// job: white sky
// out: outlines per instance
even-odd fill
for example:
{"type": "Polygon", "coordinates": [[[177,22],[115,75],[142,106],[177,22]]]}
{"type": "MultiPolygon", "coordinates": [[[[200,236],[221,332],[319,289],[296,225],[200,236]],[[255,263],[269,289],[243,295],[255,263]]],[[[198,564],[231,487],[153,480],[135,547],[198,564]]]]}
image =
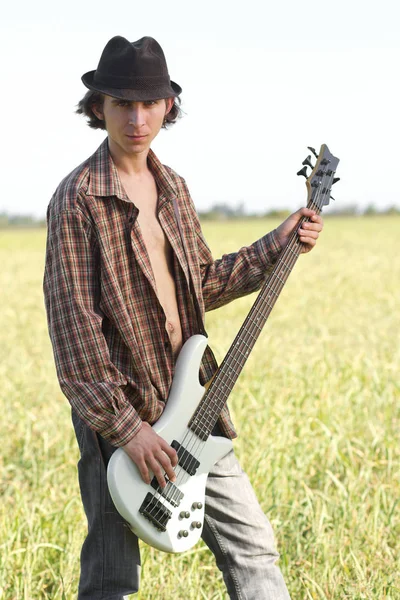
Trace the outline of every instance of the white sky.
{"type": "Polygon", "coordinates": [[[396,0],[337,0],[333,2],[282,0],[204,0],[192,1],[128,0],[87,2],[72,0],[66,2],[25,0],[4,5],[0,26],[0,49],[4,84],[0,96],[2,142],[0,156],[2,178],[0,211],[43,216],[51,195],[61,179],[95,150],[105,135],[87,128],[84,119],[74,114],[75,105],[87,90],[79,79],[84,72],[95,69],[106,42],[115,35],[122,35],[132,41],[149,34],[160,42],[166,54],[171,78],[182,86],[185,117],[169,131],[160,133],[153,146],[161,160],[186,178],[195,203],[200,210],[220,201],[235,205],[243,201],[248,210],[260,212],[279,207],[295,208],[306,203],[305,179],[295,177],[309,145],[318,148],[324,142],[340,160],[338,174],[342,179],[335,189],[336,206],[357,203],[361,208],[371,203],[381,207],[400,203],[400,191],[391,182],[397,180],[400,94],[400,2],[396,0]]]}

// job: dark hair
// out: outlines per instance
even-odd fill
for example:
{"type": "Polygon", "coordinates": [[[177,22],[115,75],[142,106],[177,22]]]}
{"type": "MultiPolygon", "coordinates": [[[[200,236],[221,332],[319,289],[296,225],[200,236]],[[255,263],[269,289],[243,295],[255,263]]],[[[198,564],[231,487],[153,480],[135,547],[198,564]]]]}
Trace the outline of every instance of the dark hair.
{"type": "MultiPolygon", "coordinates": [[[[89,90],[79,102],[75,113],[84,115],[88,120],[88,126],[95,129],[106,129],[104,120],[100,120],[93,112],[92,107],[95,106],[100,109],[102,108],[104,100],[104,94],[100,92],[89,90]]],[[[180,107],[181,101],[180,97],[176,97],[169,113],[165,117],[162,128],[166,128],[170,125],[174,124],[178,119],[182,117],[182,110],[180,107]]]]}

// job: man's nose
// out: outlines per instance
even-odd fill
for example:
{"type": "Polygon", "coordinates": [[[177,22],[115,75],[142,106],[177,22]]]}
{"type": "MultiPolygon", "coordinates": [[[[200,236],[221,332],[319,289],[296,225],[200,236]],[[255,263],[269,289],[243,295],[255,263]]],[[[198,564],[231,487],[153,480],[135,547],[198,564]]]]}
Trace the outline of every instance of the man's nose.
{"type": "Polygon", "coordinates": [[[141,127],[144,123],[144,112],[143,108],[139,105],[133,105],[129,113],[129,123],[135,126],[136,127],[141,127]]]}

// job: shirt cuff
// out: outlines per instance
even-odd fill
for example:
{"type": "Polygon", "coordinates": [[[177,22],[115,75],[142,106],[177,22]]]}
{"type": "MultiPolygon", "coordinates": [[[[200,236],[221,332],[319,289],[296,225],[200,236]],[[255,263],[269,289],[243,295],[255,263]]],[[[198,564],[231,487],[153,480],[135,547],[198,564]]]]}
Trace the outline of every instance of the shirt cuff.
{"type": "Polygon", "coordinates": [[[118,447],[125,445],[142,429],[142,420],[133,406],[127,403],[118,413],[114,415],[111,424],[106,428],[98,433],[112,445],[118,447]]]}
{"type": "Polygon", "coordinates": [[[267,268],[268,267],[275,263],[282,249],[275,229],[258,240],[253,244],[254,247],[259,260],[263,268],[267,268]]]}

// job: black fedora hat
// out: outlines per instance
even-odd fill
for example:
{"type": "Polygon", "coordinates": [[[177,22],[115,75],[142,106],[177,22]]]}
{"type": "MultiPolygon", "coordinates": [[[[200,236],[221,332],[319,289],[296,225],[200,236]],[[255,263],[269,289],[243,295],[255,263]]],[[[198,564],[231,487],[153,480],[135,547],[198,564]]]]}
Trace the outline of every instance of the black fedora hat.
{"type": "Polygon", "coordinates": [[[81,79],[85,86],[91,90],[100,92],[113,97],[133,101],[145,101],[178,96],[182,91],[181,87],[170,79],[163,50],[157,41],[151,37],[144,37],[135,42],[129,42],[126,38],[119,36],[114,36],[106,45],[102,53],[97,69],[84,74],[81,79]]]}

